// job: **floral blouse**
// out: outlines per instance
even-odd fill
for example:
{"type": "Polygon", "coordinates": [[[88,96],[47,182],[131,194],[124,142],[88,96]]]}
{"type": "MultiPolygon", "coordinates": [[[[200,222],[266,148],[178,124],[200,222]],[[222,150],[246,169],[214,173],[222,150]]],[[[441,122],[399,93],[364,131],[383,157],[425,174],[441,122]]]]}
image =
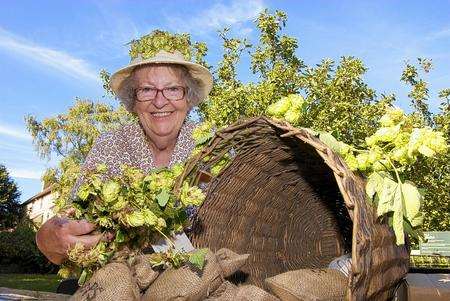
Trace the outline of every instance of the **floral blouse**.
{"type": "MultiPolygon", "coordinates": [[[[145,174],[156,167],[153,161],[153,157],[152,152],[144,131],[138,122],[126,125],[117,130],[104,133],[97,139],[89,153],[82,167],[82,175],[84,171],[95,169],[97,165],[103,163],[108,167],[107,176],[115,176],[120,174],[122,165],[140,168],[145,174]]],[[[181,129],[171,158],[169,164],[169,168],[176,163],[183,162],[187,160],[195,146],[195,142],[192,136],[192,132],[196,126],[194,122],[185,121],[181,129]]],[[[77,191],[83,180],[81,175],[78,179],[72,191],[73,195],[77,191]]]]}

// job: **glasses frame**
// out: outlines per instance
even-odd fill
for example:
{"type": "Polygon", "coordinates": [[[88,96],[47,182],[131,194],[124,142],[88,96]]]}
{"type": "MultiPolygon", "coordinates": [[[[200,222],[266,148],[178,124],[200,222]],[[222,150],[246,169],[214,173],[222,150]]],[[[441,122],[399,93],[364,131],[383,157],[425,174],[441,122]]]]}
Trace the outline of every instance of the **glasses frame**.
{"type": "Polygon", "coordinates": [[[186,95],[186,90],[187,88],[183,86],[169,86],[171,87],[166,87],[162,89],[160,89],[152,87],[148,87],[138,88],[134,90],[134,92],[135,98],[137,102],[150,102],[155,100],[156,99],[159,92],[163,95],[163,97],[170,101],[178,101],[183,99],[186,95]],[[181,97],[177,99],[173,99],[169,98],[166,96],[164,91],[171,88],[175,88],[173,87],[182,88],[182,89],[183,92],[181,97]],[[139,99],[138,94],[139,90],[145,88],[151,88],[156,91],[155,97],[147,99],[142,99],[144,100],[139,99]]]}

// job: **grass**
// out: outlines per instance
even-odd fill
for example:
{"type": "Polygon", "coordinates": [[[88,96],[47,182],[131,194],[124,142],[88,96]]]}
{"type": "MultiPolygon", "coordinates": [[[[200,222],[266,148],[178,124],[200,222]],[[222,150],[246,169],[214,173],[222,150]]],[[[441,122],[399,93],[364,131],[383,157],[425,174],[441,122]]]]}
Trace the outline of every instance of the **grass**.
{"type": "Polygon", "coordinates": [[[55,274],[0,274],[0,287],[6,287],[11,288],[37,291],[56,292],[56,289],[61,280],[62,279],[55,274]]]}

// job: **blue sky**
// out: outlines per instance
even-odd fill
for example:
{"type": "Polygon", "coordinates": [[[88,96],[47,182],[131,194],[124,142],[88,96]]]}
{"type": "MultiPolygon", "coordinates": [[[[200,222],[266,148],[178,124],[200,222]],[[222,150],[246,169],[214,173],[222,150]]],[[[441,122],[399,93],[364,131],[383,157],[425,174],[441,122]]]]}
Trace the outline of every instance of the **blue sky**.
{"type": "MultiPolygon", "coordinates": [[[[432,94],[430,105],[433,111],[437,110],[439,102],[435,92],[450,86],[450,1],[267,1],[263,0],[235,1],[63,1],[19,1],[4,1],[0,10],[0,114],[0,164],[4,164],[19,185],[23,201],[40,191],[41,185],[39,179],[45,168],[55,163],[40,159],[36,154],[24,124],[24,116],[28,114],[36,115],[38,119],[56,115],[67,110],[77,97],[112,103],[116,101],[103,98],[103,91],[98,76],[99,69],[113,71],[128,62],[126,42],[157,28],[180,32],[189,32],[194,40],[205,41],[209,47],[208,61],[213,64],[219,60],[221,52],[217,30],[227,26],[231,27],[234,35],[247,38],[255,42],[258,37],[253,21],[259,12],[265,8],[272,10],[280,9],[288,13],[286,33],[299,39],[298,55],[309,65],[317,64],[325,57],[336,59],[343,55],[352,55],[362,59],[369,69],[365,80],[379,93],[397,93],[399,106],[408,111],[407,88],[399,82],[400,74],[406,60],[414,62],[417,57],[432,58],[436,68],[424,78],[429,81],[432,94]]],[[[251,78],[247,64],[241,64],[240,75],[244,81],[251,78]]]]}

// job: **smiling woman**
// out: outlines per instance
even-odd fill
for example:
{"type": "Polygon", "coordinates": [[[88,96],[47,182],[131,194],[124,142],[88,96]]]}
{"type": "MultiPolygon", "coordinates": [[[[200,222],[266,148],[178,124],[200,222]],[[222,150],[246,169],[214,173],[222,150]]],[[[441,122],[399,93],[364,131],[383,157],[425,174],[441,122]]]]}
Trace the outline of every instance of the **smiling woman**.
{"type": "MultiPolygon", "coordinates": [[[[134,167],[148,173],[154,168],[163,167],[170,167],[174,164],[185,161],[189,156],[195,145],[192,135],[195,124],[186,120],[186,116],[191,108],[204,100],[212,89],[212,76],[208,69],[199,64],[193,63],[186,59],[191,55],[182,54],[176,48],[153,49],[146,53],[138,53],[133,59],[130,64],[113,74],[111,78],[111,88],[129,111],[138,117],[136,123],[126,125],[118,130],[102,134],[94,144],[82,167],[82,174],[96,168],[98,164],[105,164],[108,170],[107,174],[111,176],[120,175],[123,165],[134,167]]],[[[59,217],[55,217],[44,224],[37,234],[36,240],[39,248],[47,257],[51,261],[58,264],[66,260],[68,248],[80,242],[87,247],[95,245],[101,239],[101,235],[92,235],[95,226],[85,220],[77,221],[72,221],[59,217]]],[[[167,36],[170,45],[178,41],[176,36],[167,36]]],[[[84,180],[81,176],[74,187],[74,193],[84,180]]],[[[155,32],[154,34],[165,35],[167,33],[155,32]]]]}
{"type": "Polygon", "coordinates": [[[119,95],[127,95],[126,99],[127,107],[130,107],[138,116],[141,126],[147,136],[154,158],[155,166],[166,166],[168,165],[175,146],[176,139],[185,120],[187,113],[194,103],[198,103],[200,84],[190,74],[186,67],[181,65],[169,64],[161,64],[157,65],[144,65],[136,68],[130,76],[126,87],[119,89],[127,92],[125,93],[119,91],[119,95]]]}

